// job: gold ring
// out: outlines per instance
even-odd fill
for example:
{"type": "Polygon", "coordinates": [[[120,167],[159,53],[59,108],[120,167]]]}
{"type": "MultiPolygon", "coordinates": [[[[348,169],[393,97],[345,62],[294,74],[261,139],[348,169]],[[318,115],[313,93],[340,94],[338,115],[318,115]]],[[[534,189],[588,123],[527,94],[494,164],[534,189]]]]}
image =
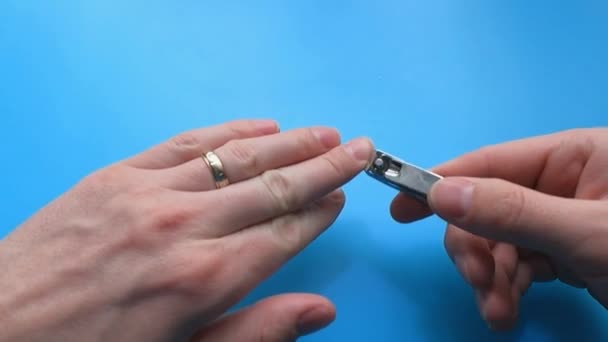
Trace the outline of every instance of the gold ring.
{"type": "Polygon", "coordinates": [[[202,158],[211,170],[214,180],[216,188],[219,189],[225,187],[229,185],[229,181],[225,174],[223,165],[219,157],[215,153],[211,152],[207,152],[202,155],[202,158]]]}

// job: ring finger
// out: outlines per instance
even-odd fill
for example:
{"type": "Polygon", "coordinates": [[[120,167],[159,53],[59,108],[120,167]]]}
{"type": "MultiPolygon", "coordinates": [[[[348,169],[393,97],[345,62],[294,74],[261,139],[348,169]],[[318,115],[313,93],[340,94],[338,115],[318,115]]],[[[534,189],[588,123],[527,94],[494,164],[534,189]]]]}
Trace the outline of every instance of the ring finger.
{"type": "MultiPolygon", "coordinates": [[[[259,137],[231,141],[213,151],[221,160],[225,174],[230,183],[236,183],[257,176],[265,171],[290,165],[321,155],[340,144],[340,137],[336,130],[323,127],[316,127],[312,128],[299,129],[282,133],[259,137]]],[[[202,158],[197,158],[186,163],[172,168],[159,171],[159,183],[171,189],[185,191],[203,191],[215,189],[213,174],[202,158]]]]}

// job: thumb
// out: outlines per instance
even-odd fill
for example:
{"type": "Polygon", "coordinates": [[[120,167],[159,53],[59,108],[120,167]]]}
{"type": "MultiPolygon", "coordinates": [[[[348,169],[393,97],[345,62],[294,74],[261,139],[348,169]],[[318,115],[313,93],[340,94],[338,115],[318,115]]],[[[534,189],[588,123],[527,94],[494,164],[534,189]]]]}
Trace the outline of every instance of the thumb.
{"type": "Polygon", "coordinates": [[[287,342],[296,341],[297,338],[321,329],[333,321],[335,317],[335,308],[329,301],[316,295],[300,294],[289,294],[275,296],[265,299],[249,307],[226,316],[212,323],[199,332],[192,338],[190,342],[206,342],[211,341],[215,342],[250,341],[287,342]]]}
{"type": "Polygon", "coordinates": [[[438,181],[431,189],[429,195],[429,204],[435,213],[453,225],[477,235],[493,240],[506,242],[554,255],[569,249],[589,236],[590,232],[602,230],[601,224],[608,217],[605,205],[598,201],[568,199],[545,194],[499,179],[449,177],[438,181]]]}

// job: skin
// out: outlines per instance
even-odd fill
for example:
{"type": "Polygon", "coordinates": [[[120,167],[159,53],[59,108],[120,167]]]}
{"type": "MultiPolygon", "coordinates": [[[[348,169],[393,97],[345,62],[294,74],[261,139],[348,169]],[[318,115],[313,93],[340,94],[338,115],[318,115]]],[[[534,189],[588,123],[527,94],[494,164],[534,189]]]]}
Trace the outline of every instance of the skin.
{"type": "Polygon", "coordinates": [[[448,222],[445,237],[445,246],[448,254],[465,280],[475,291],[480,313],[492,329],[501,330],[511,329],[517,320],[520,298],[533,282],[558,279],[567,284],[586,289],[599,303],[608,309],[608,200],[608,128],[572,130],[486,147],[454,159],[433,169],[446,178],[434,184],[429,195],[429,208],[399,193],[391,205],[392,216],[399,222],[413,222],[434,213],[448,222]]]}
{"type": "Polygon", "coordinates": [[[364,169],[373,153],[373,146],[368,139],[357,139],[341,145],[339,134],[332,128],[316,127],[279,133],[276,122],[265,120],[234,122],[184,133],[144,152],[95,172],[34,215],[0,242],[0,341],[293,341],[330,323],[335,318],[335,307],[326,299],[312,294],[287,294],[272,297],[229,315],[226,311],[329,227],[343,208],[345,197],[340,187],[364,169]],[[210,149],[221,158],[231,185],[219,190],[215,188],[210,171],[199,156],[210,149]]]}

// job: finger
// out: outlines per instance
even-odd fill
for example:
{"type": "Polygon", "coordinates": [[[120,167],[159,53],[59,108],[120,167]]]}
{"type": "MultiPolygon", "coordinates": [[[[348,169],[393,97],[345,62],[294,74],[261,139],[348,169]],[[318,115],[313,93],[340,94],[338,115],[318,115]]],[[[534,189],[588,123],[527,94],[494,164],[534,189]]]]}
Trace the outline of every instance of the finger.
{"type": "Polygon", "coordinates": [[[236,288],[235,293],[245,293],[272,274],[287,261],[306,247],[333,223],[344,206],[344,193],[338,190],[298,212],[282,216],[226,237],[226,247],[232,254],[240,256],[231,266],[227,277],[231,277],[236,288]],[[233,280],[237,274],[237,280],[233,280]]]}
{"type": "Polygon", "coordinates": [[[517,248],[510,244],[499,242],[495,244],[492,250],[492,254],[496,263],[504,270],[510,280],[514,278],[516,270],[518,263],[518,255],[517,248]]]}
{"type": "MultiPolygon", "coordinates": [[[[458,176],[489,178],[501,178],[524,186],[531,187],[537,183],[544,170],[545,162],[553,150],[560,145],[561,141],[573,135],[571,132],[562,132],[556,134],[546,135],[509,142],[482,148],[449,161],[432,169],[435,172],[445,177],[458,176]]],[[[397,222],[412,222],[428,216],[433,212],[428,208],[426,209],[410,197],[399,194],[394,200],[391,206],[391,213],[397,222]]]]}
{"type": "Polygon", "coordinates": [[[444,239],[444,243],[447,253],[455,264],[457,269],[464,279],[469,284],[474,288],[485,288],[491,285],[494,275],[494,259],[486,240],[449,224],[444,239]]]}
{"type": "MultiPolygon", "coordinates": [[[[604,157],[608,154],[608,144],[604,143],[591,143],[593,140],[588,139],[586,144],[594,146],[593,151],[589,153],[589,157],[584,166],[584,171],[580,174],[579,181],[576,187],[576,192],[575,197],[580,198],[589,199],[608,200],[608,173],[604,171],[608,170],[608,158],[604,157]]],[[[605,130],[602,135],[604,137],[608,137],[607,130],[605,130]]],[[[569,171],[573,173],[575,171],[569,171]]]]}
{"type": "MultiPolygon", "coordinates": [[[[238,140],[232,140],[214,151],[222,162],[227,177],[231,183],[236,183],[259,175],[265,171],[290,165],[315,157],[324,153],[340,144],[340,137],[336,129],[321,127],[292,130],[285,133],[238,140]]],[[[215,189],[212,173],[200,157],[181,165],[161,171],[159,183],[164,186],[175,190],[194,191],[199,191],[215,189]]]]}
{"type": "Polygon", "coordinates": [[[535,277],[534,267],[528,262],[525,261],[517,263],[516,267],[512,282],[512,293],[514,302],[518,305],[521,296],[528,290],[532,283],[535,277]]]}
{"type": "Polygon", "coordinates": [[[205,213],[206,217],[219,227],[224,227],[227,233],[253,225],[297,210],[322,197],[345,184],[363,170],[373,155],[374,150],[370,141],[364,138],[354,140],[347,144],[337,147],[322,155],[288,167],[265,172],[260,176],[240,183],[234,184],[218,191],[209,192],[203,197],[204,201],[212,200],[218,210],[205,213]]]}
{"type": "Polygon", "coordinates": [[[491,286],[486,289],[480,289],[476,290],[478,306],[482,317],[491,329],[496,330],[506,330],[512,327],[517,316],[515,304],[513,300],[511,282],[504,268],[500,265],[496,263],[494,277],[491,286]]]}
{"type": "Polygon", "coordinates": [[[527,262],[520,262],[514,267],[512,279],[505,280],[505,276],[508,277],[508,272],[504,267],[497,263],[497,274],[502,276],[497,277],[494,281],[495,286],[492,290],[479,297],[479,305],[483,316],[491,329],[498,330],[506,330],[513,327],[516,323],[518,314],[521,297],[528,289],[532,283],[534,272],[532,267],[527,262]]]}
{"type": "Polygon", "coordinates": [[[403,193],[399,193],[392,201],[390,207],[390,211],[391,215],[397,222],[404,223],[408,223],[416,221],[431,215],[433,213],[428,206],[419,201],[414,199],[407,195],[403,193]]]}
{"type": "Polygon", "coordinates": [[[526,261],[519,261],[515,267],[513,274],[512,279],[508,279],[508,271],[505,267],[504,263],[497,262],[496,269],[496,276],[493,282],[492,288],[486,291],[480,290],[478,296],[478,304],[483,317],[491,328],[497,330],[503,330],[511,328],[516,322],[518,314],[521,297],[529,288],[535,278],[539,278],[538,272],[546,272],[546,266],[539,262],[541,260],[536,258],[537,262],[533,263],[526,261]]]}
{"type": "Polygon", "coordinates": [[[431,188],[429,202],[434,211],[445,220],[472,233],[492,240],[501,241],[543,252],[549,255],[560,255],[562,251],[566,251],[589,238],[591,232],[603,231],[602,225],[608,217],[608,212],[601,202],[567,199],[543,194],[503,180],[471,178],[454,178],[442,179],[431,188]]]}
{"type": "MultiPolygon", "coordinates": [[[[591,182],[580,182],[584,170],[588,171],[594,169],[587,166],[593,165],[591,156],[595,145],[588,134],[576,134],[569,137],[564,138],[552,149],[545,161],[542,173],[535,184],[535,188],[541,192],[556,196],[567,197],[573,197],[577,194],[577,190],[584,189],[586,183],[591,182]]],[[[590,194],[586,191],[582,191],[583,198],[592,199],[591,197],[584,196],[590,194]]],[[[602,183],[597,183],[593,185],[598,185],[602,183]]],[[[602,161],[606,158],[600,158],[602,161]]]]}
{"type": "Polygon", "coordinates": [[[215,149],[234,139],[240,139],[271,134],[278,132],[278,126],[276,122],[271,120],[238,120],[210,127],[183,133],[174,137],[167,141],[124,161],[124,163],[133,167],[144,169],[158,169],[169,168],[199,157],[205,152],[215,149]]]}
{"type": "MultiPolygon", "coordinates": [[[[493,303],[486,301],[481,304],[486,316],[488,324],[492,329],[499,330],[505,330],[511,328],[516,322],[518,314],[521,297],[528,290],[532,283],[534,276],[534,271],[532,266],[526,262],[518,262],[514,269],[514,272],[509,284],[503,284],[506,292],[500,293],[505,297],[501,298],[502,304],[497,301],[493,303]],[[506,304],[509,300],[511,304],[506,304]]],[[[501,270],[500,273],[507,274],[501,270]]]]}
{"type": "Polygon", "coordinates": [[[283,342],[294,341],[299,337],[312,333],[325,327],[335,319],[335,308],[329,301],[316,295],[300,294],[277,295],[263,300],[250,307],[241,310],[220,319],[196,333],[190,342],[230,342],[234,341],[251,342],[263,341],[272,342],[283,342]]]}

